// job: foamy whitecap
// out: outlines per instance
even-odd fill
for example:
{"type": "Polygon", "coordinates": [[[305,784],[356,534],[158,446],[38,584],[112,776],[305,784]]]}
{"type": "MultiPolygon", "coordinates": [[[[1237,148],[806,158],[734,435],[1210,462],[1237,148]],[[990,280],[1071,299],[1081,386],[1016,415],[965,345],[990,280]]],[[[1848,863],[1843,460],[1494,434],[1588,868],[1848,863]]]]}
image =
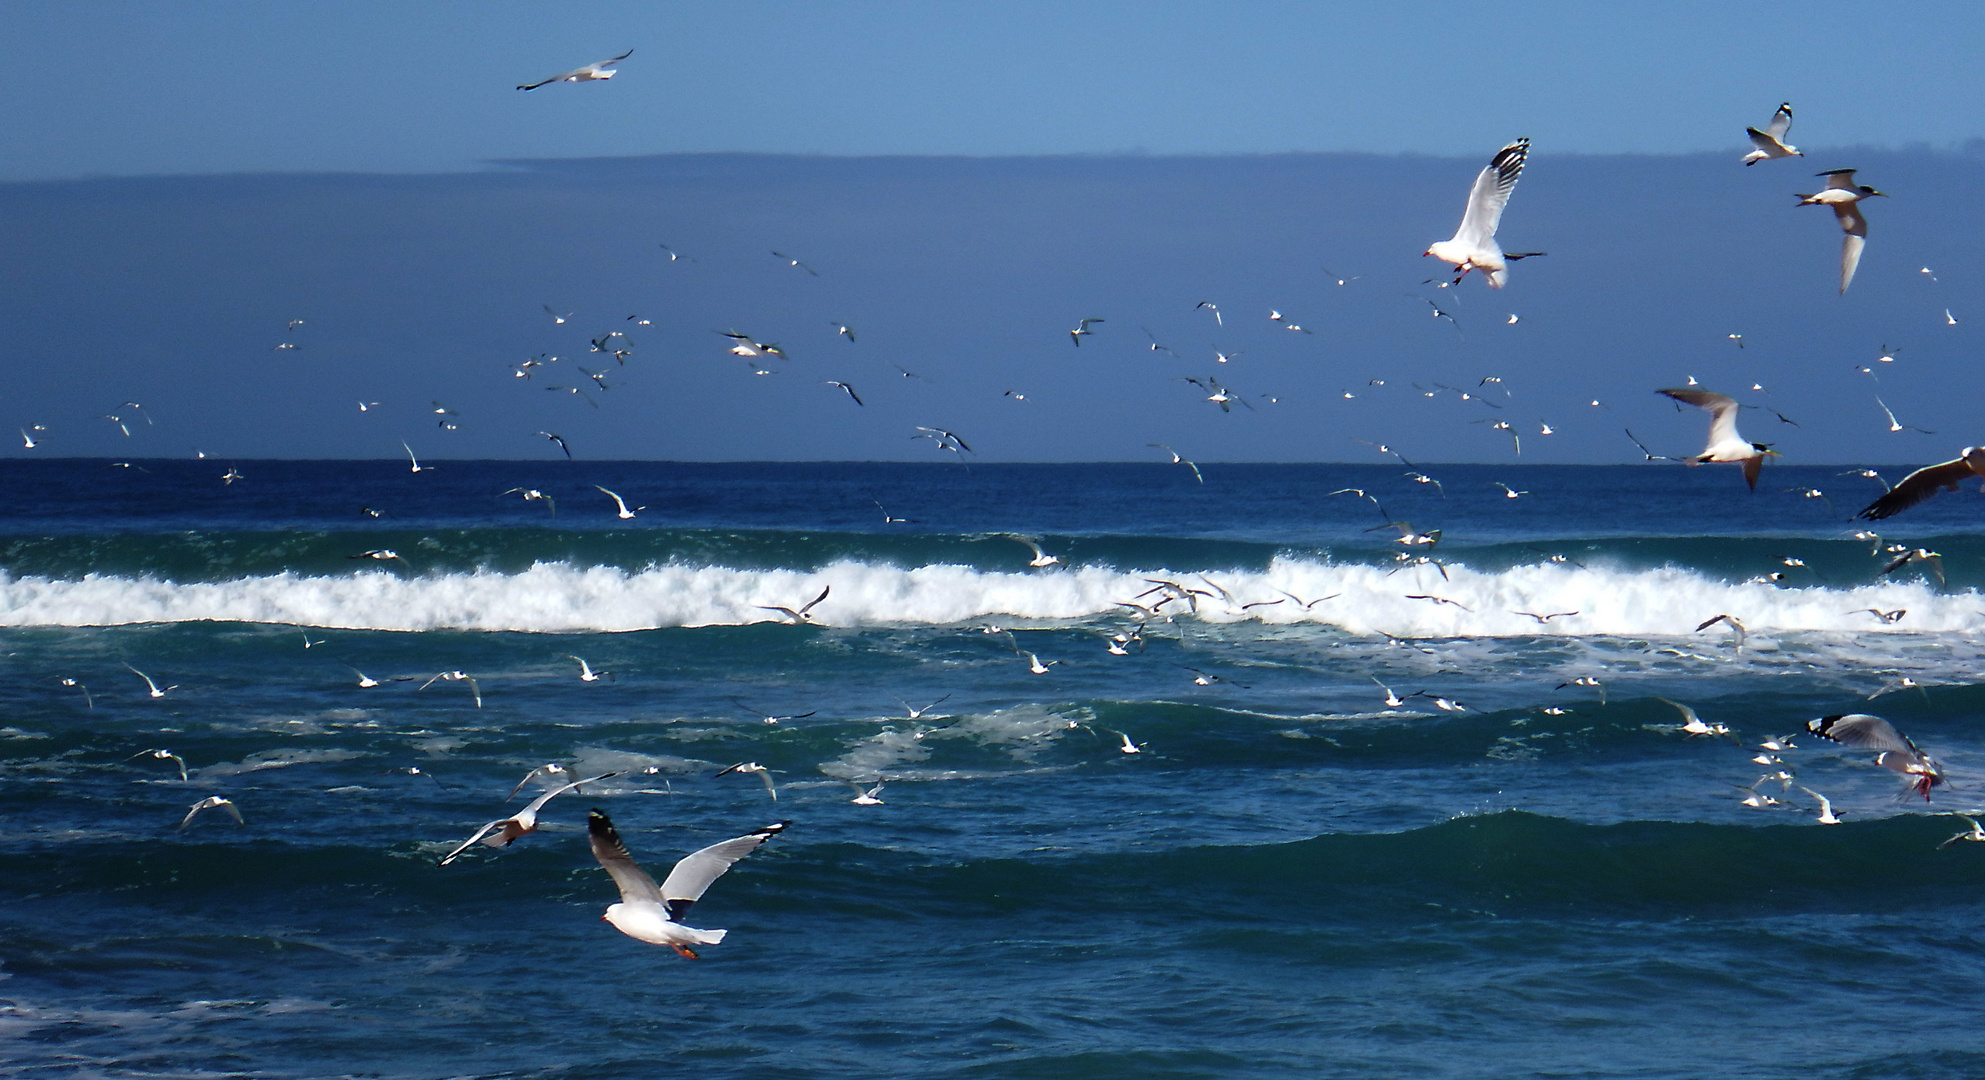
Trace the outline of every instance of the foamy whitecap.
{"type": "Polygon", "coordinates": [[[990,572],[950,563],[910,568],[848,561],[811,571],[668,565],[638,571],[542,562],[521,573],[477,572],[406,578],[383,572],[315,577],[286,574],[200,584],[94,575],[75,580],[0,576],[0,625],[21,627],[224,621],[403,631],[446,629],[572,633],[783,621],[765,606],[798,606],[831,586],[831,595],[812,612],[828,626],[947,625],[983,620],[1078,620],[1127,611],[1120,601],[1154,602],[1154,581],[1171,581],[1195,592],[1196,614],[1179,601],[1164,606],[1165,614],[1210,622],[1319,623],[1354,633],[1417,637],[1606,636],[1687,636],[1710,615],[1730,613],[1754,631],[1940,632],[1985,630],[1977,592],[1941,594],[1918,582],[1890,582],[1850,588],[1778,588],[1768,584],[1724,582],[1684,569],[1622,570],[1545,563],[1479,573],[1464,565],[1391,567],[1279,558],[1264,571],[1195,574],[1088,567],[1042,572],[990,572]],[[1867,612],[1870,608],[1908,613],[1892,625],[1867,612]]]}

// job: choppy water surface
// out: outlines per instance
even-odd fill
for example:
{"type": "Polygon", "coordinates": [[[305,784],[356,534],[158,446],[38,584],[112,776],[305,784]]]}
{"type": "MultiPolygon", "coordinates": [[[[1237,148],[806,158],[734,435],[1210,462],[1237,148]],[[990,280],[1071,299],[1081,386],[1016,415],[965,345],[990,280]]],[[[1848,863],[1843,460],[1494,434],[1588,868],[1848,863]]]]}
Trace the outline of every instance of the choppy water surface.
{"type": "Polygon", "coordinates": [[[1206,485],[1172,466],[708,466],[547,463],[241,463],[236,485],[205,461],[18,464],[0,504],[0,1071],[28,1076],[706,1076],[1897,1077],[1985,1073],[1967,1002],[1985,988],[1978,910],[1985,844],[1942,844],[1980,800],[1984,549],[1976,494],[1945,495],[1863,538],[1843,519],[1871,494],[1824,470],[1781,469],[1753,496],[1730,469],[1446,467],[1441,492],[1375,466],[1206,466],[1206,485]],[[607,811],[647,867],[777,819],[794,825],[712,887],[689,921],[733,932],[692,963],[598,921],[615,892],[584,840],[590,806],[607,811]],[[1757,743],[1844,710],[1883,714],[1946,764],[1953,782],[1926,805],[1861,752],[1800,735],[1775,756],[1757,743]],[[525,771],[548,762],[617,776],[548,803],[541,832],[439,869],[433,860],[492,818],[525,771]],[[1944,582],[1918,565],[1881,578],[1889,542],[1940,551],[1944,582]],[[1402,549],[1387,518],[1443,532],[1438,547],[1402,549]],[[188,806],[212,794],[233,799],[246,825],[209,810],[179,831],[188,806]],[[1736,737],[1685,737],[1678,700],[1736,737]],[[813,625],[787,625],[765,606],[800,606],[826,589],[813,625]],[[771,768],[778,801],[751,775],[712,776],[739,760],[771,768]],[[1011,532],[1033,537],[1061,562],[1039,570],[1011,532]],[[1805,788],[1827,796],[1846,823],[1824,827],[1805,788]],[[622,521],[596,483],[647,509],[622,521]],[[879,779],[884,806],[849,802],[879,779]],[[613,679],[582,683],[575,655],[613,679]]]}

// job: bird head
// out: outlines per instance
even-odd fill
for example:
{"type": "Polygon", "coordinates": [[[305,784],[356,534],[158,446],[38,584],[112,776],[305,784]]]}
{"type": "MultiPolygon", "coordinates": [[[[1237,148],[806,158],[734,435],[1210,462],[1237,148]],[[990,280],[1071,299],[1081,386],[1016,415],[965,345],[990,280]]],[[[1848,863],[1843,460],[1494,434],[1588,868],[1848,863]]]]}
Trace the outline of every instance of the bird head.
{"type": "Polygon", "coordinates": [[[1757,443],[1751,443],[1752,447],[1763,454],[1770,456],[1782,456],[1780,453],[1770,448],[1769,444],[1757,443]]]}
{"type": "Polygon", "coordinates": [[[1864,197],[1878,196],[1881,197],[1887,197],[1886,193],[1882,192],[1866,185],[1861,185],[1859,188],[1860,194],[1864,197]]]}

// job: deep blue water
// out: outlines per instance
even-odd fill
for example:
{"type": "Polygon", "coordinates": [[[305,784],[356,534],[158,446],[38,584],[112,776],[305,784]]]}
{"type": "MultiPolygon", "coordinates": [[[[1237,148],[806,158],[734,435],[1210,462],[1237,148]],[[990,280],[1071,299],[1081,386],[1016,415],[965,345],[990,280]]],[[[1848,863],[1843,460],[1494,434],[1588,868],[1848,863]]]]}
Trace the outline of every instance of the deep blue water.
{"type": "Polygon", "coordinates": [[[1175,466],[691,465],[649,463],[319,462],[186,462],[10,463],[0,518],[0,1073],[25,1076],[742,1077],[1884,1077],[1985,1075],[1985,1045],[1967,1003],[1985,990],[1985,844],[1943,843],[1980,804],[1985,742],[1976,724],[1985,547],[1975,492],[1942,496],[1859,538],[1846,517],[1880,489],[1837,469],[1769,467],[1755,495],[1724,468],[1426,467],[1440,490],[1382,466],[1175,466]],[[610,813],[636,858],[659,877],[683,853],[780,819],[793,826],[714,884],[687,921],[732,932],[695,962],[624,936],[598,918],[616,894],[584,839],[587,808],[610,813]],[[1876,711],[1942,761],[1952,782],[1924,803],[1861,752],[1801,734],[1808,718],[1876,711]],[[532,767],[620,774],[548,802],[539,832],[438,868],[435,858],[522,803],[503,798],[532,767]],[[1898,542],[1938,550],[1944,581],[1917,564],[1879,576],[1898,542]],[[1688,738],[1665,698],[1734,734],[1688,738]],[[1443,532],[1437,547],[1403,547],[1388,519],[1443,532]],[[177,829],[192,803],[227,796],[247,824],[210,809],[177,829]],[[713,775],[740,760],[772,769],[777,801],[753,775],[713,775]],[[828,590],[807,626],[776,616],[828,590]],[[645,508],[623,521],[596,483],[645,508]],[[1042,569],[1012,533],[1061,559],[1042,569]],[[576,655],[614,678],[581,683],[576,655]],[[1810,789],[1845,822],[1822,826],[1810,789]],[[883,806],[849,801],[879,780],[883,806]]]}

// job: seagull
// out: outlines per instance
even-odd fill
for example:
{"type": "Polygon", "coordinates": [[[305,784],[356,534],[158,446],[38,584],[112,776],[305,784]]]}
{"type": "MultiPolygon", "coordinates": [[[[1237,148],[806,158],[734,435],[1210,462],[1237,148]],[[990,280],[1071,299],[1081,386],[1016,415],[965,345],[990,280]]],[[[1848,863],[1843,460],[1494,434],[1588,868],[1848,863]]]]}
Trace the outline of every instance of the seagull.
{"type": "Polygon", "coordinates": [[[403,558],[391,549],[372,549],[347,557],[351,559],[369,558],[376,560],[390,560],[403,558]]]}
{"type": "Polygon", "coordinates": [[[635,511],[648,509],[644,506],[629,509],[620,495],[599,485],[594,485],[596,489],[601,491],[614,500],[617,506],[617,518],[624,520],[631,520],[636,516],[635,511]]]}
{"type": "Polygon", "coordinates": [[[1034,538],[1015,534],[1004,534],[1007,538],[1023,544],[1032,550],[1034,557],[1029,561],[1029,566],[1035,568],[1044,568],[1061,562],[1059,557],[1047,554],[1034,538]]]}
{"type": "Polygon", "coordinates": [[[38,445],[36,441],[28,432],[25,428],[21,428],[20,433],[24,441],[24,449],[33,449],[38,445]]]}
{"type": "Polygon", "coordinates": [[[1124,754],[1138,754],[1143,752],[1148,744],[1135,743],[1127,733],[1117,732],[1120,736],[1122,741],[1119,747],[1120,752],[1124,754]]]}
{"type": "Polygon", "coordinates": [[[551,516],[556,516],[556,508],[555,501],[538,489],[529,489],[519,487],[506,490],[500,494],[505,495],[516,493],[521,494],[524,501],[541,500],[546,502],[551,516]]]}
{"type": "Polygon", "coordinates": [[[772,258],[779,258],[785,262],[787,266],[793,266],[799,270],[804,270],[813,276],[820,277],[820,270],[817,270],[784,252],[772,252],[772,258]]]}
{"type": "Polygon", "coordinates": [[[812,710],[806,713],[785,715],[769,714],[751,707],[734,697],[729,699],[740,708],[758,717],[767,725],[775,725],[783,721],[801,719],[814,716],[818,710],[812,710]]]}
{"type": "Polygon", "coordinates": [[[1218,306],[1211,302],[1202,301],[1195,305],[1195,310],[1204,309],[1215,315],[1216,321],[1216,327],[1223,327],[1223,321],[1218,306]]]}
{"type": "Polygon", "coordinates": [[[1878,395],[1876,399],[1878,404],[1883,410],[1889,421],[1889,432],[1896,433],[1905,430],[1910,430],[1926,434],[1932,434],[1936,432],[1909,425],[1902,425],[1895,417],[1891,409],[1890,410],[1878,395]]]}
{"type": "Polygon", "coordinates": [[[1579,615],[1580,611],[1573,611],[1541,614],[1525,611],[1513,611],[1512,613],[1532,618],[1541,625],[1546,625],[1553,619],[1560,617],[1567,617],[1579,615]]]}
{"type": "Polygon", "coordinates": [[[1915,470],[1899,482],[1888,492],[1857,513],[1856,517],[1868,520],[1882,520],[1927,500],[1942,490],[1957,491],[1963,481],[1973,476],[1985,477],[1985,448],[1965,446],[1957,459],[1915,470]]]}
{"type": "Polygon", "coordinates": [[[1925,562],[1930,566],[1941,584],[1946,580],[1940,564],[1941,553],[1933,552],[1923,548],[1917,548],[1902,553],[1893,560],[1880,572],[1880,576],[1886,576],[1902,568],[1912,562],[1925,562]]]}
{"type": "Polygon", "coordinates": [[[906,519],[893,517],[880,502],[872,497],[871,501],[877,508],[883,512],[883,524],[902,523],[915,523],[910,519],[906,519]]]}
{"type": "Polygon", "coordinates": [[[1968,831],[1956,833],[1937,847],[1940,850],[1960,840],[1979,842],[1985,842],[1985,828],[1981,828],[1979,822],[1965,815],[1954,815],[1967,823],[1969,827],[1968,831]]]}
{"type": "Polygon", "coordinates": [[[1182,464],[1190,468],[1199,483],[1204,484],[1204,478],[1196,463],[1183,458],[1176,450],[1166,444],[1154,443],[1147,443],[1148,446],[1162,449],[1171,455],[1173,464],[1182,464]]]}
{"type": "Polygon", "coordinates": [[[59,680],[61,685],[80,689],[85,697],[86,709],[93,710],[93,699],[87,686],[73,678],[65,677],[59,680]]]}
{"type": "Polygon", "coordinates": [[[1692,466],[1704,463],[1739,463],[1749,487],[1753,492],[1765,457],[1778,455],[1764,444],[1747,442],[1737,431],[1736,422],[1739,405],[1733,398],[1703,390],[1684,388],[1667,388],[1656,392],[1674,399],[1709,411],[1712,417],[1706,447],[1700,454],[1682,460],[1692,466]]]}
{"type": "Polygon", "coordinates": [[[849,801],[853,804],[865,806],[883,805],[883,800],[879,797],[885,781],[878,779],[872,787],[865,789],[859,784],[851,780],[849,783],[856,793],[855,797],[849,801]]]}
{"type": "Polygon", "coordinates": [[[1909,788],[1929,801],[1931,789],[1945,781],[1939,762],[1921,751],[1886,720],[1873,715],[1853,713],[1829,716],[1809,721],[1806,728],[1814,734],[1849,747],[1880,750],[1874,763],[1911,779],[1909,788]]]}
{"type": "Polygon", "coordinates": [[[1740,621],[1736,617],[1726,614],[1718,614],[1702,622],[1695,629],[1696,633],[1704,630],[1720,622],[1728,624],[1737,633],[1740,650],[1747,636],[1747,631],[1740,621]]]}
{"type": "Polygon", "coordinates": [[[786,828],[789,823],[779,822],[695,852],[678,862],[661,886],[635,864],[607,815],[594,808],[588,818],[589,840],[596,859],[614,880],[622,900],[608,907],[601,918],[623,933],[638,940],[670,947],[687,959],[699,958],[692,945],[715,945],[725,937],[726,930],[699,930],[678,922],[714,881],[733,865],[786,828]]]}
{"type": "Polygon", "coordinates": [[[630,56],[633,50],[631,49],[625,53],[610,59],[589,64],[583,67],[530,84],[520,85],[516,88],[523,91],[531,91],[546,85],[559,82],[571,82],[575,83],[610,79],[617,73],[612,67],[630,56]]]}
{"type": "Polygon", "coordinates": [[[1742,158],[1744,165],[1749,166],[1764,160],[1804,155],[1795,147],[1782,141],[1792,123],[1793,115],[1789,103],[1781,103],[1763,131],[1753,127],[1745,129],[1754,149],[1742,158]]]}
{"type": "Polygon", "coordinates": [[[836,331],[837,335],[847,338],[851,343],[855,342],[856,338],[854,329],[846,324],[835,320],[830,320],[830,325],[834,326],[836,331]]]}
{"type": "Polygon", "coordinates": [[[405,449],[409,456],[411,464],[411,472],[418,473],[425,471],[435,471],[433,466],[424,467],[420,466],[416,457],[411,450],[410,446],[403,441],[403,449],[405,449]]]}
{"type": "Polygon", "coordinates": [[[1181,380],[1192,384],[1209,393],[1206,400],[1217,404],[1223,412],[1231,412],[1231,404],[1238,403],[1254,412],[1254,407],[1245,399],[1234,394],[1227,388],[1221,386],[1215,378],[1208,376],[1204,381],[1193,377],[1185,377],[1181,380]]]}
{"type": "Polygon", "coordinates": [[[1894,624],[1900,621],[1907,613],[1907,609],[1895,609],[1891,611],[1885,611],[1874,608],[1860,609],[1849,614],[1864,612],[1874,615],[1885,624],[1894,624]]]}
{"type": "Polygon", "coordinates": [[[238,826],[245,824],[237,806],[229,799],[219,796],[210,796],[192,805],[178,828],[184,831],[203,810],[217,808],[224,809],[235,821],[238,826]]]}
{"type": "Polygon", "coordinates": [[[416,690],[424,690],[437,681],[460,681],[467,682],[471,690],[477,709],[481,708],[483,703],[478,681],[459,670],[451,670],[439,673],[425,682],[416,690]]]}
{"type": "Polygon", "coordinates": [[[1062,661],[1054,660],[1043,663],[1034,652],[1023,652],[1028,657],[1030,672],[1037,675],[1046,674],[1050,667],[1060,663],[1062,661]]]}
{"type": "Polygon", "coordinates": [[[1438,544],[1443,530],[1436,529],[1421,533],[1414,530],[1410,522],[1404,521],[1382,523],[1364,531],[1370,532],[1386,528],[1396,528],[1401,534],[1396,542],[1409,546],[1426,546],[1430,548],[1438,544]]]}
{"type": "Polygon", "coordinates": [[[1521,138],[1497,152],[1489,165],[1479,174],[1470,191],[1461,225],[1452,239],[1434,243],[1423,253],[1457,266],[1456,282],[1471,270],[1482,269],[1489,287],[1500,289],[1508,278],[1505,257],[1495,240],[1500,217],[1527,159],[1529,139],[1521,138]]]}
{"type": "Polygon", "coordinates": [[[568,459],[572,461],[572,454],[565,439],[560,435],[546,431],[537,431],[533,434],[546,438],[560,447],[568,459]]]}
{"type": "Polygon", "coordinates": [[[1093,336],[1093,332],[1087,328],[1092,324],[1099,323],[1107,320],[1099,318],[1085,318],[1080,320],[1078,327],[1069,332],[1075,346],[1080,347],[1080,336],[1093,336]]]}
{"type": "Polygon", "coordinates": [[[929,711],[950,698],[953,694],[947,694],[921,708],[912,707],[908,701],[894,694],[890,695],[900,702],[908,713],[908,719],[914,720],[923,718],[929,711]]]}
{"type": "Polygon", "coordinates": [[[1678,729],[1690,737],[1703,736],[1730,736],[1731,732],[1728,726],[1720,723],[1712,725],[1703,722],[1691,707],[1665,698],[1656,698],[1680,711],[1685,721],[1678,729]]]}
{"type": "Polygon", "coordinates": [[[863,406],[864,404],[852,386],[844,382],[833,380],[827,380],[824,384],[840,388],[859,406],[863,406]]]}
{"type": "MultiPolygon", "coordinates": [[[[489,822],[481,827],[475,834],[437,861],[438,866],[448,866],[469,848],[479,842],[493,848],[508,846],[521,836],[537,831],[537,815],[546,803],[556,796],[585,784],[617,775],[614,771],[582,780],[575,780],[544,792],[513,816],[489,822]]],[[[526,782],[543,769],[526,776],[526,782]]]]}
{"type": "Polygon", "coordinates": [[[357,685],[361,688],[375,688],[381,685],[379,681],[370,677],[349,663],[343,663],[346,667],[354,672],[358,679],[357,685]]]}
{"type": "Polygon", "coordinates": [[[1815,174],[1828,179],[1828,186],[1819,193],[1798,195],[1800,205],[1828,205],[1833,209],[1844,234],[1841,262],[1840,293],[1846,292],[1856,272],[1867,233],[1867,222],[1857,205],[1863,198],[1886,195],[1868,186],[1853,184],[1855,169],[1843,169],[1815,174]]]}
{"type": "Polygon", "coordinates": [[[1598,678],[1591,676],[1584,676],[1558,685],[1555,689],[1562,689],[1572,686],[1581,686],[1594,688],[1598,691],[1601,705],[1606,704],[1606,696],[1603,684],[1598,678]]]}
{"type": "Polygon", "coordinates": [[[128,760],[149,756],[155,759],[173,761],[177,767],[182,781],[188,781],[188,774],[185,762],[180,756],[166,749],[143,750],[128,760]]]}
{"type": "Polygon", "coordinates": [[[1370,678],[1385,694],[1385,704],[1391,708],[1399,708],[1405,703],[1392,689],[1381,682],[1375,677],[1370,678]]]}
{"type": "Polygon", "coordinates": [[[720,332],[721,336],[731,339],[733,343],[728,352],[743,357],[752,358],[764,355],[778,356],[782,359],[787,359],[786,355],[776,344],[756,342],[748,335],[736,332],[720,332]]]}
{"type": "Polygon", "coordinates": [[[1818,801],[1820,806],[1820,812],[1817,818],[1819,824],[1841,824],[1841,819],[1833,813],[1830,801],[1824,796],[1800,784],[1801,790],[1818,801]]]}
{"type": "Polygon", "coordinates": [[[1285,597],[1295,602],[1305,610],[1312,610],[1316,604],[1338,597],[1342,594],[1329,594],[1312,600],[1306,601],[1292,593],[1279,589],[1274,589],[1285,597]]]}
{"type": "Polygon", "coordinates": [[[744,774],[755,774],[761,779],[771,799],[777,801],[777,791],[769,769],[755,762],[742,762],[719,771],[713,776],[720,777],[731,773],[744,774]]]}
{"type": "Polygon", "coordinates": [[[581,670],[579,677],[582,682],[595,682],[603,677],[614,682],[613,673],[609,670],[594,671],[584,659],[572,654],[564,654],[579,663],[581,670]]]}
{"type": "Polygon", "coordinates": [[[824,587],[819,595],[799,609],[795,610],[788,607],[780,606],[754,605],[760,609],[779,612],[785,615],[794,623],[811,623],[814,619],[810,614],[811,609],[827,598],[831,590],[831,585],[824,587]]]}
{"type": "Polygon", "coordinates": [[[155,699],[164,697],[167,692],[178,688],[176,684],[171,686],[160,688],[150,676],[132,666],[128,662],[124,665],[135,674],[139,675],[148,685],[148,696],[155,699]]]}
{"type": "MultiPolygon", "coordinates": [[[[1512,489],[1509,485],[1501,482],[1493,482],[1493,485],[1503,489],[1506,499],[1515,499],[1521,496],[1531,494],[1529,491],[1512,489]]],[[[1546,435],[1550,433],[1550,430],[1547,425],[1545,431],[1546,435]]]]}

